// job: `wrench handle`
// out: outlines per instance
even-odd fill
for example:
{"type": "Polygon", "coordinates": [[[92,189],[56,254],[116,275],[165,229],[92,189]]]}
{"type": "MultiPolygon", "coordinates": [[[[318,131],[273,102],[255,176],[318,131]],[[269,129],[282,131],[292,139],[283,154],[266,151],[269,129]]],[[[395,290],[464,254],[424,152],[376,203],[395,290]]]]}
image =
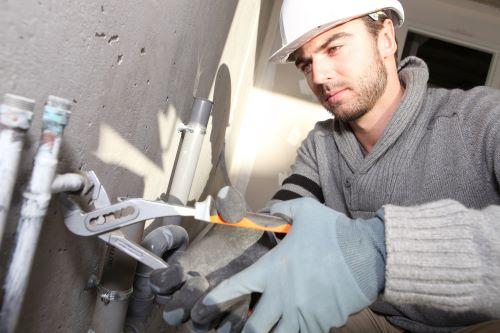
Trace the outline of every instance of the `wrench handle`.
{"type": "Polygon", "coordinates": [[[212,223],[244,228],[265,231],[269,231],[277,233],[288,233],[292,225],[289,222],[282,218],[265,214],[255,213],[248,212],[243,219],[234,223],[230,223],[226,222],[218,215],[211,215],[210,219],[212,223]]]}

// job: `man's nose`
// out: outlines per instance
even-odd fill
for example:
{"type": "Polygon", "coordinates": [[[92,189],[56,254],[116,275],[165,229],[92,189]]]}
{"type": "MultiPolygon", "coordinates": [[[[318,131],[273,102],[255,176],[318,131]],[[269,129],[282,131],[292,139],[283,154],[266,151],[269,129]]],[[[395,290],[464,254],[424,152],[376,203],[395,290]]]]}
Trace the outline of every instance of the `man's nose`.
{"type": "Polygon", "coordinates": [[[312,60],[312,78],[314,83],[317,84],[323,84],[329,81],[334,78],[333,77],[334,70],[331,64],[323,59],[321,58],[317,58],[312,60]]]}

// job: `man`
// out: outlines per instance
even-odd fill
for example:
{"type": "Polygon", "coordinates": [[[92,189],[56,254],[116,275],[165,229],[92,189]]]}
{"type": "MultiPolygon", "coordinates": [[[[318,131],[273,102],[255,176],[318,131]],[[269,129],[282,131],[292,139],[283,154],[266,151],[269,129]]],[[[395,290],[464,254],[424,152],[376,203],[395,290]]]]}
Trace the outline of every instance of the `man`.
{"type": "Polygon", "coordinates": [[[334,119],[318,123],[299,148],[292,176],[285,180],[269,205],[271,213],[286,215],[294,220],[291,232],[274,248],[252,265],[216,287],[193,308],[190,315],[195,323],[207,324],[231,307],[240,298],[253,292],[263,294],[244,327],[245,332],[326,332],[334,326],[341,332],[479,332],[500,330],[500,306],[500,191],[500,92],[482,86],[468,91],[427,88],[428,71],[424,61],[414,57],[404,59],[398,68],[396,62],[396,44],[394,27],[404,21],[403,8],[397,0],[284,0],[280,18],[283,47],[270,58],[275,62],[294,62],[323,106],[332,113],[334,119]]]}

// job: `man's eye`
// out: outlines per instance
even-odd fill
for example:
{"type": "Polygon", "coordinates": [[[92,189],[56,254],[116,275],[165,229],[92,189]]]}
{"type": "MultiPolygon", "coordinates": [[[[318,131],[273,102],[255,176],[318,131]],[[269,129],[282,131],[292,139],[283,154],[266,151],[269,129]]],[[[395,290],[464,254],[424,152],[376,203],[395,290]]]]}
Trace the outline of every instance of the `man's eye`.
{"type": "Polygon", "coordinates": [[[328,50],[328,54],[331,55],[335,55],[342,47],[342,45],[336,45],[338,46],[329,47],[328,50]]]}
{"type": "Polygon", "coordinates": [[[312,67],[311,63],[309,63],[302,65],[300,68],[300,69],[304,74],[308,74],[311,71],[312,67]]]}

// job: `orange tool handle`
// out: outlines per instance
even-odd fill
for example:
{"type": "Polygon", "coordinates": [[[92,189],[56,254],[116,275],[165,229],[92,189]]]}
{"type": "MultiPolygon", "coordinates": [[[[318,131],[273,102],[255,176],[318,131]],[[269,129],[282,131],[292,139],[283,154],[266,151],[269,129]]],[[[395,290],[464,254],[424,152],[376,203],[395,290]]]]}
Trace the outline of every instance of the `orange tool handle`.
{"type": "Polygon", "coordinates": [[[276,233],[288,233],[291,227],[291,226],[288,222],[281,218],[269,215],[256,213],[247,213],[245,217],[241,220],[234,223],[230,223],[223,221],[219,215],[211,215],[210,219],[212,223],[221,224],[236,227],[258,230],[275,232],[276,233]]]}

